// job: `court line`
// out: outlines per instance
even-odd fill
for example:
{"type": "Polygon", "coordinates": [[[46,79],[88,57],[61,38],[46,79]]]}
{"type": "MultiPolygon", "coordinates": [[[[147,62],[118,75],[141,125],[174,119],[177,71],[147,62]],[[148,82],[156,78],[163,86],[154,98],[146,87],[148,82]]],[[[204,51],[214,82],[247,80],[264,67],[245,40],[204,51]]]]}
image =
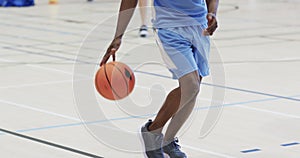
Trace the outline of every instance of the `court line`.
{"type": "Polygon", "coordinates": [[[300,144],[299,142],[294,142],[290,143],[287,143],[281,144],[281,146],[286,147],[298,145],[300,144]]]}
{"type": "Polygon", "coordinates": [[[246,153],[251,153],[261,151],[261,149],[257,148],[253,149],[243,150],[239,152],[246,153]]]}
{"type": "MultiPolygon", "coordinates": [[[[84,29],[82,28],[89,29],[84,27],[88,27],[89,25],[93,25],[92,23],[88,23],[84,21],[80,21],[69,19],[56,19],[57,21],[55,22],[60,22],[59,25],[56,25],[48,21],[50,17],[46,16],[36,16],[30,15],[30,19],[24,18],[23,17],[28,17],[23,15],[22,16],[22,17],[18,15],[19,14],[14,14],[17,12],[10,12],[11,17],[12,16],[16,16],[17,15],[19,16],[16,17],[21,18],[17,21],[26,24],[34,24],[35,26],[39,25],[40,26],[48,26],[57,27],[57,26],[65,28],[72,29],[72,31],[81,31],[84,29]],[[79,26],[76,24],[80,24],[81,28],[79,27],[73,27],[75,26],[79,26]],[[74,22],[78,22],[75,24],[74,26],[74,22]],[[65,23],[60,23],[63,22],[65,23]]],[[[10,20],[12,21],[8,21],[8,22],[13,23],[15,19],[10,20]]]]}
{"type": "MultiPolygon", "coordinates": [[[[66,71],[65,71],[57,69],[52,68],[48,68],[36,65],[28,64],[25,65],[27,66],[37,68],[38,68],[46,70],[58,72],[66,74],[72,75],[74,74],[66,71]]],[[[0,61],[10,62],[14,62],[16,61],[4,59],[0,59],[0,61]]]]}
{"type": "Polygon", "coordinates": [[[288,97],[279,95],[272,94],[261,92],[255,91],[244,89],[237,88],[226,86],[218,85],[207,83],[202,83],[205,85],[213,86],[217,87],[222,88],[233,90],[245,92],[249,93],[262,95],[267,96],[279,98],[288,100],[300,102],[300,99],[288,97]]]}
{"type": "Polygon", "coordinates": [[[104,158],[104,157],[89,153],[76,149],[62,145],[54,143],[40,139],[36,138],[21,134],[14,132],[11,131],[6,129],[0,128],[0,132],[1,131],[7,134],[8,134],[21,138],[32,141],[38,143],[50,146],[64,150],[78,154],[89,157],[94,158],[104,158]]]}
{"type": "MultiPolygon", "coordinates": [[[[207,110],[211,108],[219,108],[223,106],[225,107],[232,106],[237,106],[243,108],[245,108],[258,111],[270,113],[276,115],[278,115],[293,118],[300,118],[300,116],[293,115],[267,110],[249,107],[240,106],[240,105],[258,102],[264,102],[268,101],[279,100],[279,98],[269,98],[265,99],[253,100],[243,102],[229,103],[223,105],[213,106],[198,107],[194,108],[194,111],[201,110],[207,110]]],[[[60,114],[53,112],[37,108],[27,105],[16,103],[10,101],[2,100],[0,98],[0,102],[7,104],[13,105],[19,107],[32,110],[35,111],[44,113],[60,117],[76,121],[81,121],[80,119],[65,115],[60,114]]],[[[86,122],[86,124],[96,123],[112,121],[139,118],[143,118],[147,116],[149,117],[157,114],[146,114],[148,115],[132,116],[126,117],[122,117],[104,120],[100,120],[91,122],[86,122]]],[[[82,125],[82,123],[73,123],[71,124],[66,124],[51,126],[37,128],[18,130],[24,132],[40,130],[56,128],[72,126],[82,125]]],[[[300,96],[300,95],[295,95],[294,97],[300,96]]]]}
{"type": "MultiPolygon", "coordinates": [[[[71,118],[71,119],[76,121],[80,121],[79,123],[72,123],[56,125],[40,127],[27,129],[21,129],[16,131],[21,132],[27,132],[43,130],[52,129],[58,128],[69,127],[77,126],[85,124],[90,124],[103,123],[111,121],[118,121],[132,119],[136,118],[140,118],[151,117],[156,115],[156,113],[152,114],[149,114],[137,116],[132,116],[113,118],[109,119],[92,121],[88,122],[83,122],[79,119],[68,116],[65,118],[71,118]]],[[[253,100],[249,101],[241,102],[234,103],[224,104],[224,107],[241,105],[243,104],[247,104],[257,102],[264,102],[268,101],[279,100],[278,98],[267,98],[269,99],[253,100]]],[[[296,117],[293,115],[285,114],[272,111],[271,114],[278,115],[282,116],[295,118],[296,117]]],[[[195,111],[200,110],[207,110],[211,108],[215,108],[220,107],[222,106],[217,106],[211,107],[208,106],[204,107],[194,108],[195,111]]],[[[51,112],[47,114],[53,114],[53,112],[51,112]]],[[[261,112],[267,112],[265,111],[261,110],[263,111],[261,112]]],[[[300,116],[295,116],[297,117],[299,117],[300,116]]],[[[300,96],[299,94],[298,96],[300,96]]],[[[269,111],[268,113],[270,113],[269,111]]],[[[60,115],[59,113],[58,115],[60,115]]]]}
{"type": "MultiPolygon", "coordinates": [[[[242,92],[250,93],[255,94],[261,95],[275,97],[290,100],[300,102],[300,99],[288,97],[285,96],[272,94],[261,92],[250,90],[238,88],[226,86],[221,85],[217,85],[203,82],[201,84],[209,86],[217,87],[222,88],[239,91],[242,92]]],[[[31,54],[46,56],[50,57],[57,58],[64,60],[70,61],[79,62],[86,64],[93,64],[97,65],[97,63],[93,63],[84,61],[79,61],[75,59],[53,55],[46,54],[40,53],[36,53],[13,48],[6,48],[10,50],[16,50],[14,51],[21,52],[31,54]]],[[[148,72],[136,70],[133,72],[141,73],[154,76],[166,78],[171,79],[171,77],[164,75],[157,74],[155,73],[148,72]]],[[[69,74],[73,75],[73,73],[66,72],[69,74]]],[[[45,70],[45,67],[41,67],[44,68],[45,70]]]]}
{"type": "MultiPolygon", "coordinates": [[[[277,112],[267,110],[259,109],[255,109],[257,111],[262,111],[275,114],[285,116],[294,118],[298,118],[298,116],[291,115],[277,112]]],[[[27,66],[36,67],[49,70],[62,72],[65,73],[70,74],[69,72],[63,71],[57,69],[47,68],[40,66],[33,65],[29,65],[27,66]]],[[[135,71],[138,72],[146,74],[153,75],[166,78],[170,78],[170,77],[162,75],[146,72],[140,71],[139,71],[135,71]]],[[[200,110],[202,108],[202,109],[205,108],[215,108],[213,107],[202,107],[197,109],[195,110],[200,110]]],[[[238,104],[224,104],[224,106],[236,105],[238,104]]],[[[216,85],[206,83],[202,83],[202,84],[206,84],[211,86],[215,86],[216,85]]],[[[284,98],[282,99],[291,98],[289,97],[276,97],[278,98],[284,98]]],[[[11,102],[9,103],[13,103],[13,104],[21,106],[22,104],[18,104],[11,102]]],[[[6,60],[0,59],[0,60],[4,61],[8,61],[11,62],[10,60],[6,60]]],[[[220,86],[221,88],[225,88],[225,86],[220,86]]],[[[33,110],[37,111],[39,110],[35,108],[33,110]]],[[[272,95],[270,96],[275,97],[277,96],[272,95]]],[[[29,107],[25,105],[25,106],[23,105],[25,107],[29,108],[29,107]]],[[[44,113],[47,111],[41,111],[39,112],[44,112],[44,113]]],[[[252,110],[254,110],[254,109],[253,107],[252,110]]],[[[250,109],[252,108],[247,108],[250,109]]],[[[230,88],[232,88],[231,86],[230,88]]],[[[234,89],[236,89],[235,87],[234,89]]],[[[298,100],[300,100],[299,98],[298,100]]],[[[251,102],[253,102],[252,100],[251,102]]],[[[254,102],[256,102],[255,100],[254,102]]],[[[218,107],[217,105],[216,107],[218,107]]],[[[245,106],[244,108],[246,108],[245,106]]]]}
{"type": "MultiPolygon", "coordinates": [[[[279,100],[279,98],[266,98],[266,99],[250,100],[251,101],[238,102],[230,103],[226,103],[222,105],[209,106],[201,107],[196,107],[195,110],[200,110],[214,108],[219,108],[223,106],[225,107],[232,106],[242,105],[252,103],[261,102],[270,101],[279,100]]],[[[299,96],[300,96],[300,95],[296,95],[299,96]]]]}
{"type": "Polygon", "coordinates": [[[71,58],[63,56],[54,55],[45,53],[41,53],[29,51],[27,50],[19,49],[11,47],[6,47],[3,49],[13,50],[19,53],[25,54],[23,53],[29,54],[42,56],[58,59],[67,61],[76,62],[72,64],[75,64],[77,62],[87,64],[93,64],[97,65],[99,63],[94,63],[83,61],[78,60],[71,58]]]}
{"type": "MultiPolygon", "coordinates": [[[[262,95],[266,96],[279,98],[289,100],[300,102],[300,99],[294,98],[278,95],[272,94],[261,92],[250,90],[237,88],[226,86],[219,85],[213,84],[202,82],[201,84],[208,86],[211,86],[221,88],[233,90],[249,93],[255,94],[262,95]]],[[[154,73],[142,71],[136,70],[135,72],[151,75],[157,76],[158,77],[167,78],[171,79],[171,77],[164,75],[162,75],[154,73]]]]}
{"type": "Polygon", "coordinates": [[[278,112],[270,110],[256,108],[252,107],[249,107],[238,105],[235,106],[246,109],[258,111],[263,112],[269,113],[282,116],[293,118],[298,119],[300,119],[300,116],[289,114],[278,112]]]}
{"type": "MultiPolygon", "coordinates": [[[[98,157],[89,153],[83,152],[75,149],[60,145],[56,144],[46,141],[31,137],[25,136],[18,133],[28,132],[28,130],[18,130],[15,132],[7,131],[0,128],[0,131],[2,131],[6,133],[15,135],[20,137],[24,137],[25,139],[29,139],[40,143],[52,146],[66,150],[77,153],[87,156],[92,157],[98,158],[98,157]]],[[[204,149],[197,148],[186,145],[183,145],[184,147],[201,152],[206,153],[213,155],[215,155],[227,158],[236,158],[234,157],[223,154],[212,151],[211,151],[204,149]]],[[[76,123],[72,124],[69,124],[69,126],[79,125],[83,125],[83,123],[76,123]]],[[[91,123],[107,122],[107,120],[102,120],[104,121],[95,121],[91,123]]],[[[59,125],[54,128],[62,127],[66,127],[65,125],[61,126],[62,125],[59,125]]],[[[119,119],[110,119],[110,121],[117,120],[121,120],[119,119]]],[[[50,129],[48,128],[39,128],[39,130],[46,129],[50,129]]],[[[132,118],[131,116],[130,118],[132,118]]],[[[100,156],[99,158],[101,158],[100,156]]]]}
{"type": "Polygon", "coordinates": [[[31,83],[25,84],[13,85],[0,87],[0,89],[16,88],[26,87],[35,86],[46,85],[55,84],[68,82],[72,82],[74,80],[63,80],[59,81],[51,81],[47,82],[31,83]]]}
{"type": "MultiPolygon", "coordinates": [[[[268,96],[273,97],[280,98],[288,100],[300,102],[300,99],[288,97],[285,96],[272,94],[261,92],[245,89],[238,88],[226,86],[213,84],[202,82],[201,84],[208,86],[216,87],[221,88],[233,90],[243,92],[255,94],[260,95],[268,96]]],[[[93,64],[97,65],[97,63],[92,63],[84,61],[77,61],[77,60],[65,57],[58,56],[45,54],[40,53],[36,53],[28,51],[22,51],[24,52],[30,54],[40,55],[45,56],[57,58],[70,61],[80,62],[86,64],[93,64]]],[[[171,77],[154,73],[142,71],[136,70],[134,72],[150,75],[159,77],[171,79],[171,77]]],[[[48,69],[48,68],[40,66],[32,65],[29,64],[29,66],[39,67],[44,69],[48,69]]],[[[21,50],[13,48],[9,48],[10,50],[14,50],[18,52],[20,52],[21,50]]],[[[62,70],[60,70],[51,68],[50,70],[54,71],[55,70],[59,72],[62,70]]],[[[67,72],[63,71],[68,74],[73,75],[73,73],[67,72]]],[[[83,74],[80,75],[84,76],[83,74]]],[[[76,75],[78,75],[77,73],[76,75]]]]}
{"type": "MultiPolygon", "coordinates": [[[[257,100],[241,103],[243,102],[236,103],[224,104],[224,106],[231,106],[240,104],[244,104],[256,102],[267,101],[280,99],[278,98],[269,98],[267,99],[257,100]]],[[[227,157],[232,157],[227,155],[217,153],[203,149],[196,148],[192,147],[193,149],[194,150],[201,151],[201,152],[213,154],[218,156],[227,157]]],[[[266,112],[272,113],[277,115],[281,115],[289,117],[294,117],[299,118],[298,116],[290,115],[277,112],[266,110],[258,109],[256,107],[255,110],[266,112]]],[[[59,125],[54,128],[62,127],[66,127],[66,125],[59,125]]],[[[121,120],[120,118],[115,118],[117,119],[112,119],[108,121],[117,120],[121,120]]],[[[202,109],[207,109],[211,107],[203,107],[205,108],[200,108],[197,110],[202,109]]],[[[26,130],[19,130],[19,132],[26,132],[26,130]]],[[[103,121],[95,121],[97,122],[92,122],[94,123],[98,123],[103,121]]],[[[48,128],[41,128],[38,130],[45,129],[50,129],[48,128]]],[[[77,123],[76,125],[82,125],[82,123],[77,123]]],[[[74,126],[75,124],[69,124],[70,126],[74,126]]],[[[122,118],[122,120],[125,120],[128,118],[122,118]]],[[[183,145],[186,147],[192,149],[186,145],[183,145]]],[[[132,118],[137,118],[135,117],[129,117],[129,119],[132,118]]],[[[255,109],[253,108],[248,108],[247,106],[248,109],[255,109]]],[[[238,106],[244,108],[246,108],[246,107],[238,106]]],[[[79,121],[79,119],[75,119],[78,121],[79,121]]],[[[154,113],[153,115],[155,115],[154,113]]],[[[105,120],[104,122],[106,122],[105,120]]],[[[0,134],[1,136],[1,132],[0,134]]],[[[28,133],[28,130],[27,131],[28,133]]]]}
{"type": "MultiPolygon", "coordinates": [[[[70,41],[66,42],[48,41],[41,39],[35,38],[24,36],[18,37],[20,36],[15,36],[10,34],[6,34],[0,33],[0,35],[6,36],[12,38],[21,39],[19,38],[26,40],[35,42],[39,42],[35,44],[32,44],[22,45],[21,44],[22,48],[41,48],[38,46],[46,46],[57,45],[61,45],[69,48],[66,49],[70,49],[76,47],[76,51],[80,45],[83,41],[81,40],[70,41]]],[[[1,43],[7,44],[9,46],[3,46],[0,48],[9,48],[19,46],[21,45],[11,42],[5,41],[6,40],[1,40],[1,43]]],[[[84,49],[99,51],[98,49],[94,48],[85,47],[84,49]]],[[[97,40],[89,40],[84,42],[95,42],[99,40],[99,39],[97,40]]],[[[100,39],[103,40],[107,40],[106,38],[100,39]]],[[[133,42],[135,44],[139,44],[134,42],[133,42]]],[[[66,53],[68,52],[62,51],[66,53]]],[[[75,53],[74,55],[76,55],[75,53]]]]}
{"type": "MultiPolygon", "coordinates": [[[[212,86],[216,86],[222,88],[226,88],[234,90],[242,91],[251,93],[265,95],[279,98],[286,99],[299,100],[300,102],[300,99],[297,99],[289,97],[281,96],[270,94],[259,92],[258,92],[247,90],[236,88],[223,86],[210,84],[208,83],[203,83],[201,84],[212,86]]],[[[44,67],[35,65],[29,65],[27,66],[35,67],[48,70],[62,72],[68,74],[74,74],[69,72],[68,72],[57,69],[49,68],[44,67]]],[[[167,76],[161,75],[153,73],[146,72],[140,71],[134,71],[137,72],[145,74],[157,76],[167,78],[171,79],[169,78],[171,77],[167,76]]],[[[3,61],[8,61],[13,62],[9,60],[6,60],[0,59],[3,61]]],[[[278,113],[276,114],[284,115],[286,114],[278,113]]],[[[261,111],[263,111],[263,110],[258,109],[261,111]]],[[[272,111],[268,111],[269,112],[273,112],[272,111]]],[[[265,110],[266,113],[267,111],[265,110]]],[[[275,111],[274,114],[276,113],[275,111]]],[[[286,116],[288,116],[287,114],[286,116]]],[[[225,105],[226,107],[226,104],[225,105]]]]}
{"type": "MultiPolygon", "coordinates": [[[[53,128],[60,128],[70,126],[68,127],[82,125],[84,124],[81,122],[80,123],[66,124],[53,126],[51,127],[44,127],[32,129],[17,130],[16,132],[27,132],[31,131],[46,130],[53,128]]],[[[219,153],[218,153],[204,149],[197,148],[186,145],[182,145],[193,150],[195,150],[201,152],[207,153],[219,156],[231,158],[235,158],[234,157],[227,155],[219,153]]],[[[115,118],[107,120],[101,120],[97,121],[89,122],[90,124],[93,123],[97,123],[111,121],[124,120],[141,117],[142,116],[134,116],[136,117],[129,116],[131,117],[115,118]]],[[[231,106],[239,104],[246,104],[247,102],[241,103],[243,102],[238,102],[240,103],[235,103],[227,104],[227,106],[231,106]]],[[[270,98],[261,100],[260,101],[267,101],[273,100],[277,100],[280,98],[270,98]]],[[[249,102],[247,103],[259,102],[259,99],[255,101],[247,101],[249,102]]],[[[80,121],[79,119],[72,118],[78,121],[80,121]]],[[[151,114],[147,116],[154,115],[156,114],[151,114]]],[[[49,113],[47,114],[51,114],[53,113],[49,113]]]]}
{"type": "Polygon", "coordinates": [[[92,80],[90,79],[79,79],[75,80],[71,79],[73,80],[67,80],[53,81],[45,82],[31,83],[25,84],[13,85],[0,87],[0,89],[18,88],[24,87],[28,87],[37,86],[46,85],[57,84],[70,82],[74,83],[75,82],[87,80],[92,80]]]}
{"type": "Polygon", "coordinates": [[[5,23],[0,23],[0,25],[8,27],[12,27],[24,29],[37,31],[40,32],[38,31],[47,32],[56,33],[61,35],[74,36],[78,36],[76,37],[80,36],[80,37],[84,35],[72,32],[60,31],[58,30],[48,29],[44,27],[42,28],[35,27],[22,25],[17,25],[5,23]]]}
{"type": "MultiPolygon", "coordinates": [[[[269,98],[265,99],[255,100],[244,102],[228,103],[226,103],[222,105],[211,106],[203,107],[198,107],[193,110],[200,110],[214,108],[221,108],[222,106],[226,107],[231,106],[235,106],[237,107],[246,109],[251,110],[262,112],[268,113],[281,116],[292,118],[299,119],[300,117],[300,116],[289,114],[278,112],[270,110],[268,110],[257,108],[245,106],[243,106],[241,105],[252,103],[262,102],[269,101],[279,100],[281,98],[269,98]]],[[[299,97],[300,95],[295,95],[291,97],[299,97]]]]}
{"type": "MultiPolygon", "coordinates": [[[[41,69],[46,70],[57,72],[70,75],[73,75],[73,72],[70,72],[58,69],[45,67],[37,65],[29,64],[24,65],[27,66],[41,69]]],[[[0,61],[10,62],[14,62],[16,61],[4,59],[0,59],[0,61]]],[[[83,74],[76,74],[76,75],[84,77],[90,77],[83,74]]]]}
{"type": "Polygon", "coordinates": [[[12,105],[23,108],[39,112],[51,115],[56,116],[67,119],[77,121],[81,121],[80,119],[76,118],[61,114],[53,112],[50,111],[37,108],[35,108],[35,107],[23,104],[16,103],[0,99],[0,103],[2,103],[12,105]]]}
{"type": "MultiPolygon", "coordinates": [[[[37,42],[39,43],[31,44],[22,45],[22,47],[26,47],[27,48],[31,46],[41,46],[58,45],[62,45],[68,47],[75,47],[75,46],[71,44],[78,44],[82,43],[82,40],[71,41],[65,42],[51,41],[38,38],[39,36],[29,36],[31,37],[25,36],[21,36],[10,34],[6,34],[2,32],[1,31],[0,35],[6,37],[12,38],[20,40],[20,39],[33,42],[37,42]],[[32,37],[36,37],[34,38],[32,37]]],[[[1,40],[1,43],[4,43],[9,45],[11,46],[2,46],[2,48],[4,47],[19,46],[20,44],[4,40],[1,40]]]]}
{"type": "MultiPolygon", "coordinates": [[[[90,157],[97,158],[102,158],[102,157],[88,153],[75,149],[57,144],[53,143],[52,143],[48,141],[43,140],[32,137],[26,136],[22,134],[20,134],[18,133],[29,132],[25,130],[18,130],[15,132],[10,131],[6,130],[0,128],[0,132],[1,131],[5,133],[13,135],[27,139],[40,143],[48,145],[73,152],[90,157]]],[[[183,145],[184,147],[201,152],[206,153],[213,155],[215,155],[227,158],[236,158],[231,156],[230,156],[212,151],[211,151],[204,149],[197,148],[186,145],[183,145]]],[[[83,123],[75,123],[72,125],[83,125],[83,123]]],[[[92,123],[99,123],[99,121],[96,121],[92,123]]],[[[45,129],[45,128],[43,128],[38,129],[40,130],[45,129]]],[[[62,126],[56,126],[56,128],[60,127],[62,126]]],[[[50,128],[46,128],[47,130],[48,129],[50,128]]],[[[113,119],[112,119],[110,120],[115,120],[113,119]]],[[[72,126],[71,123],[70,126],[72,126]]],[[[64,126],[62,127],[67,127],[65,126],[64,126]]],[[[1,132],[0,135],[2,135],[1,132]]],[[[104,122],[106,122],[105,120],[104,122]]]]}

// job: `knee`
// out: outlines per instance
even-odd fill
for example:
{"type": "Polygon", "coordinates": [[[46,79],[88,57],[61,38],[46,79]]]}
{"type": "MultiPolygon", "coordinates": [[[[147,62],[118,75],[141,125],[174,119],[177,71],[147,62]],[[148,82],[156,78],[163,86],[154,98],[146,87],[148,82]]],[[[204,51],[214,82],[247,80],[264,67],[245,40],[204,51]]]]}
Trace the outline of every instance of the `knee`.
{"type": "Polygon", "coordinates": [[[188,81],[183,84],[185,85],[181,85],[181,89],[184,91],[187,96],[192,97],[192,98],[197,96],[200,91],[200,82],[197,80],[192,79],[188,80],[188,81]]]}
{"type": "Polygon", "coordinates": [[[190,83],[188,87],[189,89],[189,94],[192,96],[197,96],[200,91],[200,83],[198,81],[194,81],[190,83]]]}
{"type": "Polygon", "coordinates": [[[190,98],[195,98],[199,92],[200,91],[200,87],[201,77],[199,76],[197,71],[190,73],[184,76],[179,79],[180,88],[183,96],[190,98]]]}

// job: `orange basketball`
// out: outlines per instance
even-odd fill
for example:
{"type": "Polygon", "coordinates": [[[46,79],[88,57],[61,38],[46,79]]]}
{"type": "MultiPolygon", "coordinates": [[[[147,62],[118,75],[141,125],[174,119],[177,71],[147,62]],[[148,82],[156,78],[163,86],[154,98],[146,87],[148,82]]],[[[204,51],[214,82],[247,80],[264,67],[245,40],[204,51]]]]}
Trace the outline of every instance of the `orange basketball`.
{"type": "Polygon", "coordinates": [[[124,98],[129,95],[132,91],[134,87],[135,83],[135,77],[133,72],[126,64],[119,62],[110,62],[101,66],[99,70],[97,72],[95,78],[95,85],[98,92],[105,98],[111,100],[118,100],[124,98]]]}

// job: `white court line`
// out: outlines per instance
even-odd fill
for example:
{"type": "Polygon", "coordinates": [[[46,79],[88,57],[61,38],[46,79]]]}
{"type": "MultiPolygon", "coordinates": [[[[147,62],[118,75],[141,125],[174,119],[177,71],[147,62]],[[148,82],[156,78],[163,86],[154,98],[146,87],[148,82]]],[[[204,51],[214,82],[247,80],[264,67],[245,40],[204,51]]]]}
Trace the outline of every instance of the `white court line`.
{"type": "Polygon", "coordinates": [[[73,82],[88,80],[90,79],[82,79],[80,80],[75,80],[77,81],[73,80],[69,80],[53,81],[46,82],[32,83],[24,84],[16,85],[6,86],[0,87],[0,89],[16,88],[27,87],[35,86],[46,85],[56,84],[60,83],[73,82]]]}
{"type": "MultiPolygon", "coordinates": [[[[53,68],[49,68],[36,65],[31,64],[27,64],[24,66],[26,66],[42,69],[52,71],[66,74],[71,75],[76,75],[89,78],[91,76],[88,76],[84,74],[73,74],[73,72],[70,72],[58,69],[53,68]]],[[[14,60],[0,59],[0,61],[11,62],[18,62],[14,60]]]]}
{"type": "Polygon", "coordinates": [[[46,82],[34,83],[24,84],[16,85],[6,86],[0,87],[0,89],[14,88],[27,87],[34,86],[45,85],[54,84],[61,83],[70,82],[74,80],[62,80],[60,81],[54,81],[46,82]]]}
{"type": "MultiPolygon", "coordinates": [[[[65,71],[53,68],[48,68],[40,66],[29,64],[24,65],[27,66],[28,66],[42,69],[47,70],[58,72],[66,74],[72,75],[74,74],[66,71],[65,71]]],[[[0,61],[11,62],[19,62],[14,60],[1,59],[0,60],[0,61]]]]}
{"type": "Polygon", "coordinates": [[[209,150],[197,148],[192,146],[186,145],[182,145],[182,147],[190,149],[196,151],[206,153],[217,156],[227,158],[237,158],[229,155],[224,154],[215,152],[209,150]]]}
{"type": "Polygon", "coordinates": [[[35,108],[31,106],[23,104],[16,103],[8,101],[7,101],[0,99],[0,102],[3,103],[12,105],[23,108],[39,112],[52,115],[67,119],[77,121],[81,121],[81,120],[76,118],[65,115],[60,114],[53,112],[37,108],[35,108]]]}
{"type": "Polygon", "coordinates": [[[49,68],[36,65],[28,64],[28,66],[42,69],[51,71],[58,72],[70,75],[73,75],[73,72],[70,72],[66,71],[53,68],[49,68]]]}
{"type": "Polygon", "coordinates": [[[286,117],[299,119],[300,117],[300,116],[289,114],[278,112],[270,110],[261,109],[257,108],[244,106],[240,105],[236,105],[234,106],[238,107],[251,110],[262,112],[268,113],[272,114],[286,117]]]}

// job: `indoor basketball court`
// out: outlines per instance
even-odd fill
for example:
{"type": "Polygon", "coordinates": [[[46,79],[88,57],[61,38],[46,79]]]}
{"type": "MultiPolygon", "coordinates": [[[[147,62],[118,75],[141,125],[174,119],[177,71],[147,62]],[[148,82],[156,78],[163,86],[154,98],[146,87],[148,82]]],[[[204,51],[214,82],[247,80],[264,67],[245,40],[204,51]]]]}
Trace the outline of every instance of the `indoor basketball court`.
{"type": "MultiPolygon", "coordinates": [[[[138,132],[141,126],[149,119],[153,119],[163,102],[168,92],[178,85],[162,61],[155,35],[150,26],[148,38],[141,38],[138,34],[140,23],[139,12],[136,11],[122,42],[122,45],[117,54],[117,60],[130,66],[135,76],[135,87],[127,98],[117,101],[113,101],[103,98],[97,91],[94,85],[94,79],[102,57],[114,35],[119,1],[115,0],[96,0],[89,2],[82,0],[59,0],[52,4],[45,0],[35,0],[35,6],[27,7],[0,7],[0,27],[1,31],[0,48],[0,157],[15,158],[86,158],[90,157],[119,158],[143,158],[142,147],[138,132]]],[[[211,60],[211,75],[203,79],[200,93],[197,98],[196,105],[189,120],[179,133],[180,145],[190,158],[296,158],[300,156],[300,78],[299,68],[300,64],[300,14],[300,2],[296,0],[274,0],[270,1],[254,0],[228,0],[220,1],[218,15],[219,27],[212,37],[211,60]]],[[[151,14],[149,10],[149,24],[151,14]]]]}

